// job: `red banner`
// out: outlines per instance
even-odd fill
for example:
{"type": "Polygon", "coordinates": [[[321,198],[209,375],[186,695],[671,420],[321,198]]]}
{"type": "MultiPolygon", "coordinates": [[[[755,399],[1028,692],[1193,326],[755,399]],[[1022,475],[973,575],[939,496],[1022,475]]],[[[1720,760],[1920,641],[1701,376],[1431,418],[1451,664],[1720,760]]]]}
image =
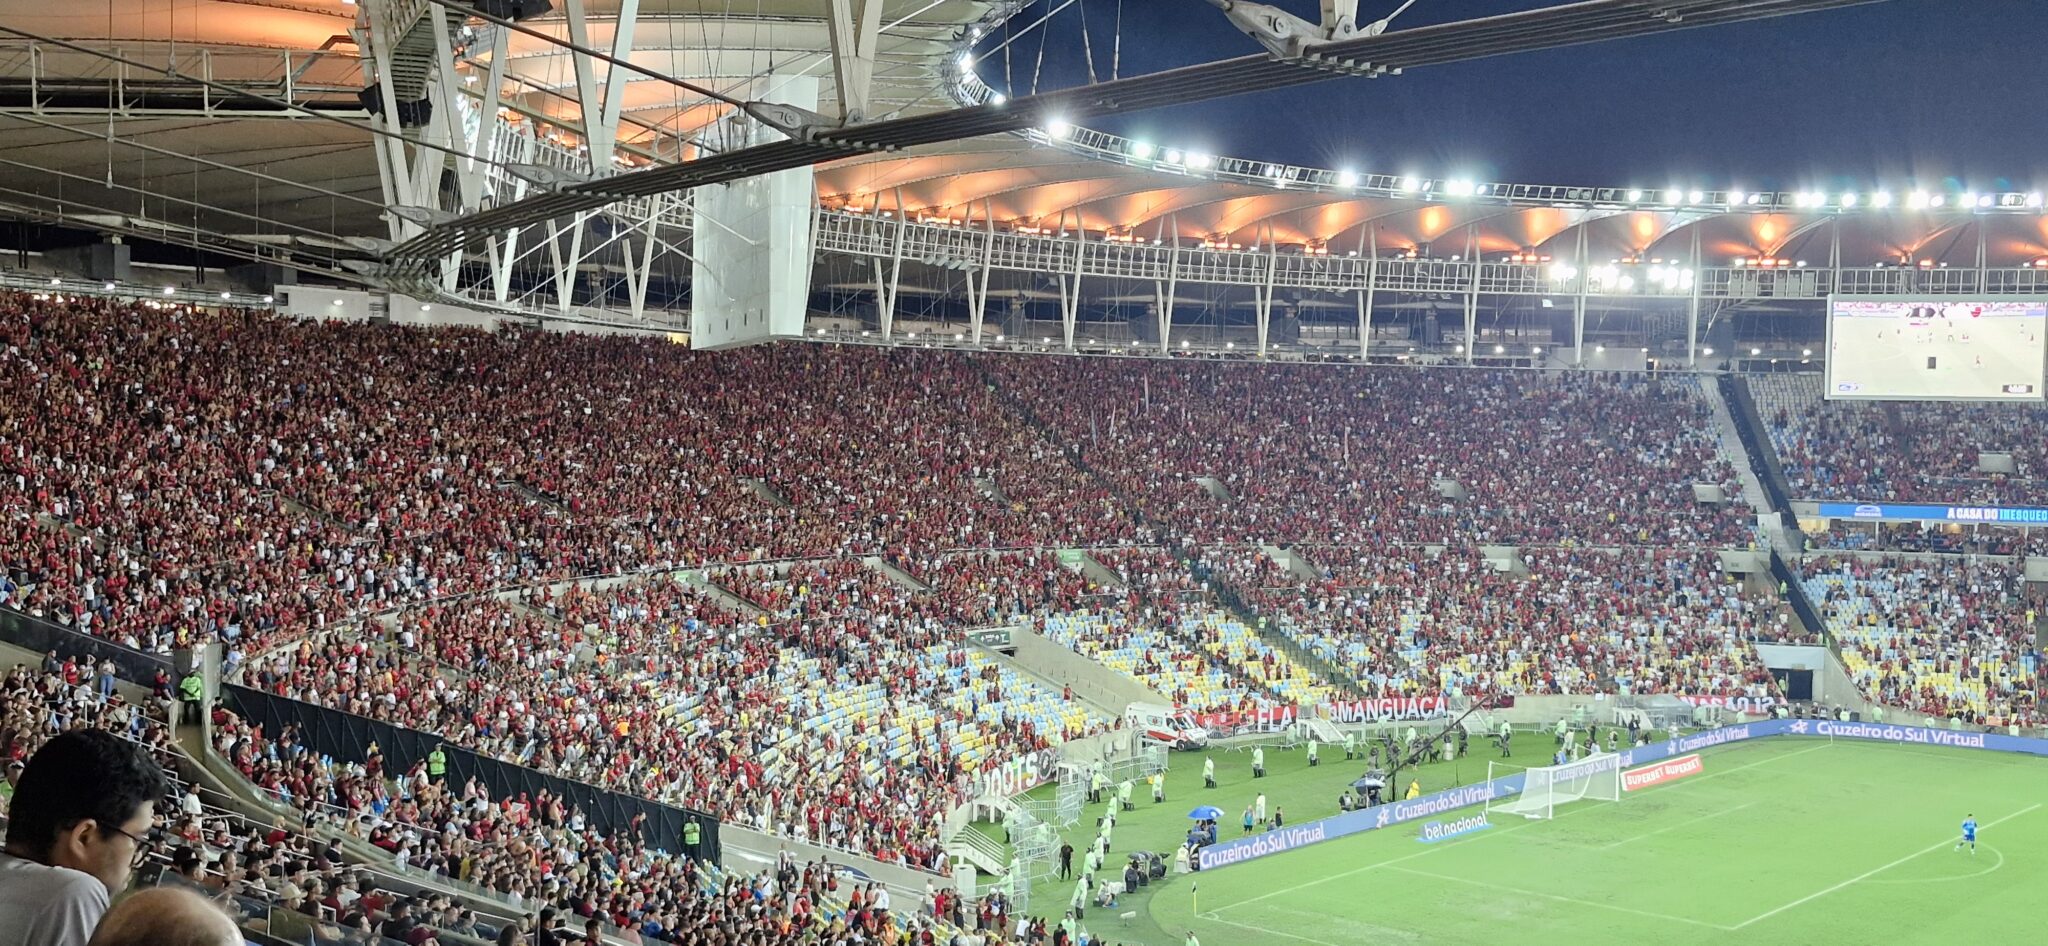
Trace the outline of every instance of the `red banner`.
{"type": "Polygon", "coordinates": [[[1678,698],[1696,706],[1720,707],[1743,714],[1759,716],[1768,716],[1778,701],[1776,697],[1679,695],[1678,698]]]}
{"type": "Polygon", "coordinates": [[[1668,760],[1652,765],[1624,772],[1622,776],[1622,787],[1624,791],[1632,791],[1697,774],[1703,770],[1703,761],[1699,755],[1693,754],[1668,760]]]}
{"type": "Polygon", "coordinates": [[[1448,706],[1443,698],[1435,696],[1419,697],[1385,698],[1325,703],[1328,719],[1340,723],[1355,723],[1394,720],[1417,720],[1440,717],[1448,714],[1448,706]]]}
{"type": "Polygon", "coordinates": [[[1248,732],[1272,731],[1283,728],[1296,722],[1300,715],[1299,708],[1292,706],[1275,706],[1237,712],[1192,713],[1195,723],[1214,735],[1221,737],[1248,732]]]}

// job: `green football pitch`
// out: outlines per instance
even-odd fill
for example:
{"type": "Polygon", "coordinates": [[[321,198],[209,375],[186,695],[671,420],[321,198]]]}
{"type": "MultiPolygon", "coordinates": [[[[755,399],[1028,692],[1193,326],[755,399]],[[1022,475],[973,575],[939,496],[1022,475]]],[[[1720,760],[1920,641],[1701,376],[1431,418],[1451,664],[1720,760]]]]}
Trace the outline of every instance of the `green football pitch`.
{"type": "MultiPolygon", "coordinates": [[[[2038,923],[2033,898],[2048,878],[2048,760],[1980,751],[1779,738],[1706,751],[1702,774],[1624,795],[1622,801],[1562,804],[1551,821],[1496,814],[1491,828],[1430,845],[1417,841],[1421,821],[1344,838],[1201,874],[1170,876],[1109,909],[1090,908],[1081,921],[1100,943],[1179,946],[1190,930],[1207,946],[1350,946],[1367,943],[1469,944],[1835,944],[2001,942],[2038,923]],[[1954,851],[1961,820],[1973,813],[1982,825],[1976,855],[1954,851]]],[[[1210,803],[1226,810],[1222,837],[1237,836],[1241,809],[1260,788],[1298,824],[1332,814],[1334,794],[1357,767],[1326,751],[1321,768],[1309,769],[1296,753],[1269,752],[1269,778],[1253,782],[1240,754],[1218,754],[1219,789],[1200,787],[1200,755],[1175,755],[1167,805],[1144,798],[1118,821],[1110,863],[1132,849],[1168,850],[1185,831],[1189,807],[1210,803]]],[[[1440,763],[1421,772],[1424,791],[1484,778],[1489,752],[1452,766],[1440,763]]],[[[1070,899],[1073,884],[1054,881],[1033,887],[1031,912],[1058,917],[1070,899]]],[[[1094,836],[1095,805],[1068,835],[1078,849],[1094,836]]]]}

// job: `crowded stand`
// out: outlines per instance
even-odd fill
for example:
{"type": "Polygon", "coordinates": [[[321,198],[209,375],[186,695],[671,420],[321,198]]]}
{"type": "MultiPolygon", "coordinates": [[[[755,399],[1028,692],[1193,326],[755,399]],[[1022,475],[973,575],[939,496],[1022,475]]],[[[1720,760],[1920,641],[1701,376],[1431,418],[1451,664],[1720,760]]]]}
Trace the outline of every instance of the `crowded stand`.
{"type": "Polygon", "coordinates": [[[1820,610],[1850,674],[1869,699],[1939,718],[1984,725],[2034,725],[2039,718],[2037,623],[2044,606],[2040,591],[2027,592],[2023,566],[2018,560],[1907,556],[1853,557],[1815,556],[1801,564],[1806,593],[1820,610]]]}
{"type": "Polygon", "coordinates": [[[1334,690],[1311,671],[1261,638],[1256,632],[1221,609],[1210,586],[1167,551],[1152,549],[1095,550],[1090,556],[1118,579],[1111,596],[1097,608],[1040,615],[1035,628],[1049,639],[1142,683],[1181,706],[1216,712],[1275,705],[1310,705],[1329,698],[1334,690]]]}
{"type": "Polygon", "coordinates": [[[1417,542],[1746,545],[1753,527],[1733,465],[1721,454],[1708,407],[1694,379],[1649,376],[1114,359],[1003,357],[986,361],[997,383],[1075,447],[1081,460],[1180,539],[1200,546],[1276,542],[1365,543],[1388,537],[1417,542]],[[1695,502],[1693,485],[1718,484],[1737,502],[1717,507],[1695,502]],[[1464,489],[1462,500],[1440,494],[1447,480],[1464,489]],[[1211,478],[1228,497],[1216,495],[1197,479],[1211,478]]]}
{"type": "Polygon", "coordinates": [[[1009,905],[999,892],[971,905],[949,896],[893,909],[877,885],[851,882],[828,862],[784,862],[750,875],[650,848],[632,830],[604,831],[589,824],[583,812],[546,793],[495,799],[473,779],[459,786],[431,772],[427,759],[395,764],[375,750],[360,760],[337,761],[306,745],[291,731],[270,735],[225,711],[215,712],[215,749],[260,789],[315,821],[332,823],[352,839],[378,849],[398,868],[481,891],[534,923],[551,915],[567,919],[569,928],[620,940],[781,944],[890,941],[891,934],[1010,928],[1009,905]]]}
{"type": "MultiPolygon", "coordinates": [[[[1753,516],[1693,377],[1014,356],[795,344],[706,355],[656,340],[291,322],[265,313],[0,296],[0,396],[26,407],[0,418],[0,605],[150,652],[221,639],[240,680],[265,691],[431,733],[487,756],[707,813],[725,822],[932,873],[947,870],[941,826],[1003,770],[1114,722],[965,641],[967,631],[1019,623],[1198,712],[1312,705],[1349,697],[1616,693],[1722,697],[1775,695],[1753,641],[1798,639],[1783,608],[1725,573],[1713,549],[1750,544],[1753,516]],[[1697,502],[1695,484],[1720,485],[1731,503],[1697,502]]],[[[546,908],[654,940],[756,944],[870,942],[925,930],[817,864],[737,876],[598,831],[555,798],[500,799],[373,756],[337,762],[293,732],[263,733],[221,711],[214,748],[256,787],[411,870],[476,885],[520,909],[546,908]]],[[[1990,566],[1842,562],[1806,571],[1852,672],[1873,698],[1972,722],[2033,721],[2033,640],[2013,575],[1990,566]]],[[[1984,478],[1914,447],[1864,469],[1829,443],[1898,428],[1882,411],[1851,424],[1784,407],[1770,435],[1808,483],[1936,489],[1964,483],[1970,498],[2029,496],[2025,479],[1984,478]]],[[[348,879],[317,846],[236,827],[210,853],[262,851],[266,894],[278,903],[326,903],[348,879]]],[[[954,928],[1010,930],[1016,921],[1001,901],[939,905],[954,928]]],[[[2034,535],[1923,533],[1937,552],[2025,548],[2034,535]]],[[[2039,445],[2009,446],[2022,470],[2040,469],[2039,445]]],[[[1932,410],[1943,431],[1977,422],[1932,410]]],[[[450,940],[483,927],[446,919],[450,940]]]]}
{"type": "Polygon", "coordinates": [[[720,819],[926,869],[943,866],[935,830],[947,807],[967,799],[976,774],[1008,759],[1105,728],[1106,721],[959,641],[955,630],[918,611],[915,595],[859,562],[845,559],[737,569],[745,578],[720,576],[768,612],[748,622],[708,601],[706,593],[665,577],[641,578],[601,591],[576,590],[534,607],[484,597],[400,614],[392,648],[361,641],[303,642],[251,666],[250,681],[272,692],[437,733],[485,754],[719,815],[720,819]]]}
{"type": "Polygon", "coordinates": [[[2048,507],[2048,407],[2038,404],[1945,401],[1881,402],[1824,399],[1823,378],[1817,373],[1756,375],[1748,381],[1757,409],[1796,499],[2048,507]],[[2009,454],[2016,470],[2013,474],[1980,472],[1979,452],[2009,454]]]}
{"type": "MultiPolygon", "coordinates": [[[[1322,577],[1274,584],[1281,572],[1269,561],[1222,570],[1226,575],[1265,576],[1239,585],[1246,599],[1304,647],[1350,672],[1370,696],[1623,693],[1716,696],[1768,696],[1774,685],[1750,643],[1760,636],[1778,640],[1783,615],[1748,594],[1723,571],[1716,553],[1667,550],[1523,548],[1520,569],[1500,570],[1471,548],[1378,547],[1307,549],[1322,577]]],[[[1257,550],[1242,550],[1237,557],[1265,556],[1257,550]]]]}

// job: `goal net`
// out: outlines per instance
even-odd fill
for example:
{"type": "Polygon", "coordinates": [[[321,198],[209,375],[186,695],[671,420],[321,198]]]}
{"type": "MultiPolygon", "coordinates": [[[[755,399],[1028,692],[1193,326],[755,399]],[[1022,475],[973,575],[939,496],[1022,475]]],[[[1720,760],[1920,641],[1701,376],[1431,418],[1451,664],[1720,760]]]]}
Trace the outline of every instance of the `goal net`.
{"type": "MultiPolygon", "coordinates": [[[[1486,811],[1520,815],[1533,819],[1552,818],[1556,806],[1585,799],[1620,801],[1620,756],[1612,753],[1596,753],[1576,762],[1527,769],[1523,792],[1497,802],[1488,801],[1486,811]]],[[[1500,763],[1489,763],[1489,777],[1506,774],[1493,771],[1500,763]]]]}

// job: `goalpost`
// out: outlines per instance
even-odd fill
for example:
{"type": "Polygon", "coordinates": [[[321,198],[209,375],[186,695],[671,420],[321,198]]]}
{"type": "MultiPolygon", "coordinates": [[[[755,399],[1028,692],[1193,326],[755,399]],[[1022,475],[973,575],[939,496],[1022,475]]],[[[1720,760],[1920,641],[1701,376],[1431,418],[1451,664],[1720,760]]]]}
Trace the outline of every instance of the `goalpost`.
{"type": "MultiPolygon", "coordinates": [[[[1621,795],[1621,756],[1613,753],[1596,753],[1576,762],[1527,769],[1524,789],[1520,794],[1497,801],[1488,800],[1486,811],[1520,815],[1532,819],[1551,819],[1557,805],[1585,799],[1619,802],[1621,795]]],[[[1495,771],[1502,763],[1489,761],[1489,780],[1509,773],[1495,771]]]]}

